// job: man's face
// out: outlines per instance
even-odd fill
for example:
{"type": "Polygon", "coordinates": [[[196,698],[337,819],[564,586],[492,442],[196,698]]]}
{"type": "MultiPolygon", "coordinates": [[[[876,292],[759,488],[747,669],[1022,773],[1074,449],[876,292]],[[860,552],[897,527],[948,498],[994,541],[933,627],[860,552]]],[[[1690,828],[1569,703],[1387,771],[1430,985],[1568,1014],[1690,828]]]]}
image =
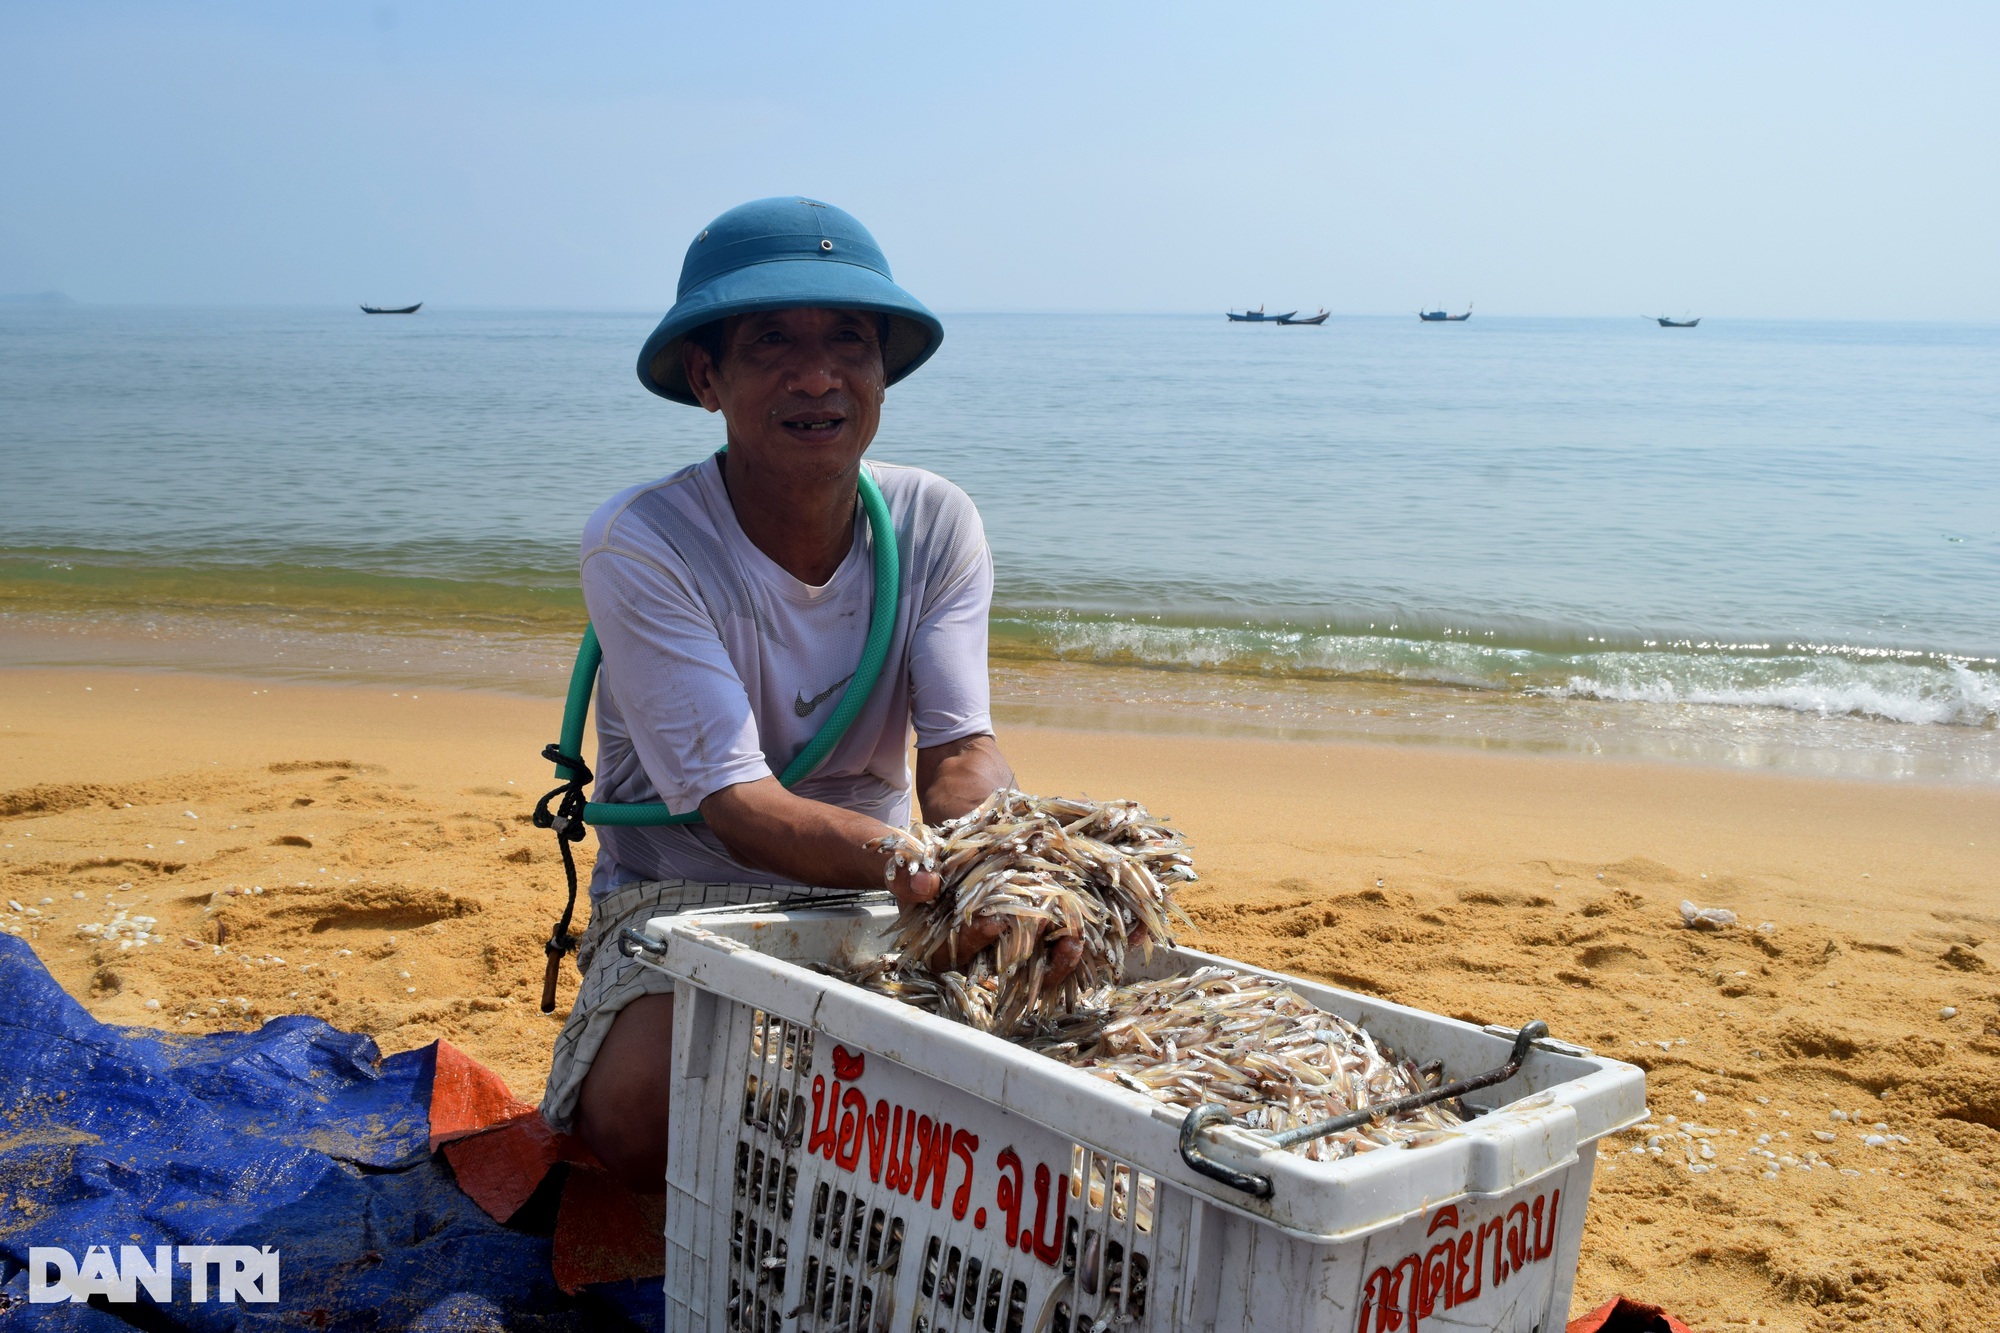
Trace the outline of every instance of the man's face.
{"type": "Polygon", "coordinates": [[[833,475],[855,466],[876,433],[887,388],[877,318],[870,313],[816,308],[799,308],[730,317],[724,324],[720,364],[692,342],[684,345],[684,363],[689,382],[702,407],[723,413],[732,450],[742,448],[754,461],[785,468],[799,467],[819,475],[833,475]]]}

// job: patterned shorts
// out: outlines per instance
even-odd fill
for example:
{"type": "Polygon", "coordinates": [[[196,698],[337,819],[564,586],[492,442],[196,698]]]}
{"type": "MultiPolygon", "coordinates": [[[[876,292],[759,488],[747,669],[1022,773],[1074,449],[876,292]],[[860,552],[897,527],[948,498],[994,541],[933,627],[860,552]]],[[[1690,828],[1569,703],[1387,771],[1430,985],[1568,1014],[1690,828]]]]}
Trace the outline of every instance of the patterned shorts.
{"type": "Polygon", "coordinates": [[[551,1070],[540,1109],[545,1122],[563,1133],[572,1130],[579,1092],[604,1039],[621,1009],[640,996],[673,993],[672,978],[628,956],[618,945],[618,931],[628,926],[636,929],[652,918],[702,909],[797,897],[801,892],[797,885],[713,884],[678,879],[629,884],[593,901],[590,920],[577,949],[577,964],[583,980],[570,1014],[555,1042],[551,1070]]]}

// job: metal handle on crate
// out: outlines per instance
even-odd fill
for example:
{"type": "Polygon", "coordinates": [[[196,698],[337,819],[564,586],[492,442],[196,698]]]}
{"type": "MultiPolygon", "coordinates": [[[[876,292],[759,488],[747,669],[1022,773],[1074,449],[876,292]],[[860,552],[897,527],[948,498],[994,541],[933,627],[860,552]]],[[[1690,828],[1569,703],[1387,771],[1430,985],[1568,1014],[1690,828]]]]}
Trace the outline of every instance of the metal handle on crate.
{"type": "Polygon", "coordinates": [[[1354,1128],[1380,1117],[1397,1115],[1506,1081],[1519,1072],[1534,1041],[1550,1035],[1546,1022],[1532,1020],[1518,1030],[1508,1061],[1495,1069],[1423,1092],[1367,1107],[1273,1135],[1272,1140],[1278,1147],[1286,1148],[1344,1130],[1354,1128]]]}
{"type": "Polygon", "coordinates": [[[1268,1175],[1240,1171],[1205,1155],[1199,1147],[1198,1136],[1202,1130],[1212,1125],[1229,1123],[1232,1118],[1226,1107],[1216,1103],[1204,1103],[1189,1112],[1183,1121],[1179,1136],[1179,1151],[1183,1160],[1188,1166],[1204,1175],[1259,1198],[1269,1198],[1273,1192],[1273,1183],[1268,1175]]]}
{"type": "MultiPolygon", "coordinates": [[[[1370,1106],[1269,1136],[1276,1147],[1287,1148],[1358,1126],[1381,1117],[1398,1115],[1507,1081],[1520,1071],[1534,1042],[1550,1035],[1546,1022],[1533,1019],[1518,1030],[1507,1062],[1492,1070],[1399,1099],[1370,1106]]],[[[1190,1112],[1183,1122],[1180,1137],[1180,1155],[1192,1169],[1262,1199],[1270,1197],[1273,1187],[1269,1175],[1241,1172],[1202,1154],[1195,1138],[1205,1127],[1230,1121],[1229,1111],[1219,1104],[1207,1103],[1190,1112]]]]}
{"type": "Polygon", "coordinates": [[[620,949],[629,957],[637,957],[637,950],[663,957],[669,948],[666,944],[628,926],[621,929],[619,935],[620,949]]]}

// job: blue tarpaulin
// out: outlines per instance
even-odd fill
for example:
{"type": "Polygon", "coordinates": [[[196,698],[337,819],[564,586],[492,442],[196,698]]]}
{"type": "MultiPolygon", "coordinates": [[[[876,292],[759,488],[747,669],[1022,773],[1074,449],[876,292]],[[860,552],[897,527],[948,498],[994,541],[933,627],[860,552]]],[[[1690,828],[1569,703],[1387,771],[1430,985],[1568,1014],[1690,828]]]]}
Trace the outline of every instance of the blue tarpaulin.
{"type": "Polygon", "coordinates": [[[373,1040],[301,1015],[272,1019],[256,1032],[186,1035],[100,1024],[55,983],[23,940],[0,937],[0,1329],[315,1329],[560,1330],[634,1327],[620,1309],[658,1307],[658,1287],[562,1294],[552,1277],[549,1227],[495,1222],[459,1189],[445,1160],[429,1151],[429,1102],[436,1047],[381,1058],[373,1040]],[[88,1304],[29,1304],[30,1247],[60,1247],[81,1263],[92,1246],[130,1246],[152,1256],[157,1246],[269,1246],[281,1255],[276,1303],[193,1301],[188,1267],[176,1267],[170,1301],[154,1302],[141,1287],[133,1304],[93,1296],[88,1304]]]}

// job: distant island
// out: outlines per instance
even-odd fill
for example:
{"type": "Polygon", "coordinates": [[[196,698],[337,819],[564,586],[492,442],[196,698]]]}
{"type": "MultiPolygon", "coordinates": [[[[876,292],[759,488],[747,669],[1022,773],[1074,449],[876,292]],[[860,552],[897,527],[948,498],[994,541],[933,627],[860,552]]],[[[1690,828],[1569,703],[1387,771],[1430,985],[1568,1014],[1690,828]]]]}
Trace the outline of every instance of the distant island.
{"type": "Polygon", "coordinates": [[[74,299],[61,292],[55,291],[44,291],[28,293],[8,293],[0,294],[0,305],[59,306],[66,306],[78,304],[74,299]]]}

